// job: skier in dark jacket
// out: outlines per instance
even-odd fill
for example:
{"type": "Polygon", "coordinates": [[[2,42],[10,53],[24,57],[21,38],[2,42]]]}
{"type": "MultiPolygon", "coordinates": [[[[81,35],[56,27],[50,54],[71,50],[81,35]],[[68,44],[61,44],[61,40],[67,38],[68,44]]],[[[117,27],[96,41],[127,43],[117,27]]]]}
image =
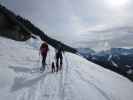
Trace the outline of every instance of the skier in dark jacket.
{"type": "Polygon", "coordinates": [[[57,51],[56,52],[56,56],[55,54],[56,58],[56,72],[59,72],[57,71],[62,69],[63,59],[63,54],[62,56],[63,53],[63,49],[60,45],[57,51]],[[59,59],[60,61],[60,67],[59,64],[59,59]]]}
{"type": "Polygon", "coordinates": [[[48,49],[48,44],[45,42],[41,44],[43,45],[40,46],[40,50],[39,55],[41,54],[42,58],[42,66],[40,70],[43,71],[45,70],[46,61],[45,63],[47,55],[49,48],[48,49]]]}

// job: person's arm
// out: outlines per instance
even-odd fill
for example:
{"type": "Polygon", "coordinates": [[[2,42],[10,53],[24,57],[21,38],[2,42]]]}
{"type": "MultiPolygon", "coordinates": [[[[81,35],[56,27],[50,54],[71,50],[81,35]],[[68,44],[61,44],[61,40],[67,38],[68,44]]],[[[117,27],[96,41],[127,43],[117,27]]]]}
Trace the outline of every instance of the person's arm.
{"type": "Polygon", "coordinates": [[[49,47],[47,48],[48,50],[49,52],[49,47]]]}
{"type": "Polygon", "coordinates": [[[63,48],[62,49],[62,54],[64,54],[64,52],[65,52],[63,48]]]}

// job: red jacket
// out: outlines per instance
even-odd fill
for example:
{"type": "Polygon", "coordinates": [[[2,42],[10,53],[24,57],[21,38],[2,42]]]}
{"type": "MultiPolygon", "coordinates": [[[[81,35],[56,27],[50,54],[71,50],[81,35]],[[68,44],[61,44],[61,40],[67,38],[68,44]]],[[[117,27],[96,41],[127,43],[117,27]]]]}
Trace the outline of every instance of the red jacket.
{"type": "Polygon", "coordinates": [[[47,56],[47,55],[48,49],[49,51],[48,44],[47,43],[43,43],[40,48],[40,52],[42,56],[47,56]]]}

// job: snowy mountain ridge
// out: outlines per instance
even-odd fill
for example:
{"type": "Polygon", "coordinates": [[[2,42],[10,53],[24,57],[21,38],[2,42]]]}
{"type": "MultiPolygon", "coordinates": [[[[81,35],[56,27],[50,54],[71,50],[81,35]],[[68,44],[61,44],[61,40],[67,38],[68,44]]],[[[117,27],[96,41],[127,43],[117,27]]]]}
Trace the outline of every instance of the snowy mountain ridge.
{"type": "MultiPolygon", "coordinates": [[[[1,100],[132,100],[133,98],[132,91],[133,93],[133,83],[127,79],[115,73],[110,71],[103,68],[98,65],[94,64],[79,56],[71,53],[66,52],[64,53],[63,66],[63,71],[56,73],[51,73],[51,64],[53,60],[54,62],[54,49],[51,47],[46,61],[48,66],[47,65],[47,69],[44,73],[40,73],[36,72],[41,66],[41,60],[39,56],[38,55],[38,48],[35,49],[33,48],[38,46],[31,47],[33,46],[28,44],[31,43],[31,45],[33,41],[29,41],[25,42],[22,43],[0,37],[0,90],[0,94],[1,100]],[[34,72],[35,70],[35,73],[31,73],[34,72]]],[[[40,45],[41,42],[38,42],[37,45],[40,45]]]]}
{"type": "MultiPolygon", "coordinates": [[[[133,81],[133,49],[131,48],[112,48],[106,51],[97,52],[93,53],[89,52],[85,52],[87,51],[86,47],[85,49],[83,48],[82,48],[83,50],[79,52],[81,55],[90,61],[91,61],[99,65],[103,66],[103,67],[111,70],[122,75],[126,77],[132,81],[133,81]]],[[[89,50],[91,49],[88,49],[88,51],[89,50]]]]}

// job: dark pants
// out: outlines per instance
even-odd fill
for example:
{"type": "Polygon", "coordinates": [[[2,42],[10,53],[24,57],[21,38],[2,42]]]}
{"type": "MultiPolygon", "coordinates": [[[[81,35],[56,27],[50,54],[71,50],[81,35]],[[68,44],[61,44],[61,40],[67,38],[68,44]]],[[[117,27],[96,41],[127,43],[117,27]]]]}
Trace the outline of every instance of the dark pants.
{"type": "Polygon", "coordinates": [[[53,72],[57,71],[55,70],[55,66],[53,62],[52,65],[52,72],[53,72]]]}
{"type": "Polygon", "coordinates": [[[63,59],[62,55],[56,55],[56,71],[59,72],[57,71],[62,69],[63,59]],[[60,61],[60,67],[59,64],[59,59],[60,61]]]}
{"type": "Polygon", "coordinates": [[[43,56],[42,59],[42,66],[43,70],[45,70],[46,60],[46,56],[43,56]]]}

